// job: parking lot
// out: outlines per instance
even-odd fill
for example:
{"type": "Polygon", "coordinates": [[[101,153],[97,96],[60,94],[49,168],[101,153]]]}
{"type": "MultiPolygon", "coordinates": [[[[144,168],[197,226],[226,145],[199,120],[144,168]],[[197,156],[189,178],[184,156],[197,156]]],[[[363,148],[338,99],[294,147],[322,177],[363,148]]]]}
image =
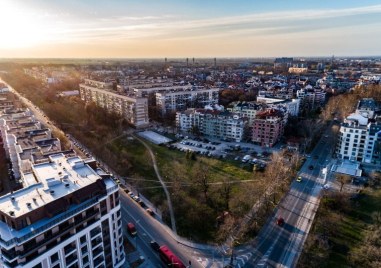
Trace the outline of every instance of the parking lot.
{"type": "Polygon", "coordinates": [[[253,144],[245,143],[239,143],[229,142],[213,141],[203,138],[189,138],[187,136],[177,142],[169,146],[171,147],[184,152],[189,151],[195,152],[196,154],[223,159],[227,159],[231,160],[236,161],[243,164],[258,164],[263,167],[265,166],[270,159],[272,151],[276,151],[280,149],[264,148],[253,144]]]}

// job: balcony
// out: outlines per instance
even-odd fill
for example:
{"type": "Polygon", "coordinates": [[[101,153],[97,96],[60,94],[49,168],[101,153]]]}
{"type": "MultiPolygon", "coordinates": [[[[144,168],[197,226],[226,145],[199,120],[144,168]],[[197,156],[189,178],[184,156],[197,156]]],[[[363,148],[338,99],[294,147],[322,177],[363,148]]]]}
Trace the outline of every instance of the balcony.
{"type": "Polygon", "coordinates": [[[72,230],[77,226],[81,224],[85,221],[91,222],[90,221],[100,212],[96,210],[90,213],[88,211],[86,217],[83,218],[81,222],[78,222],[65,225],[65,227],[58,232],[58,233],[47,236],[41,241],[37,244],[33,244],[27,247],[24,247],[24,251],[22,252],[27,252],[26,253],[19,257],[22,258],[28,255],[32,252],[33,252],[46,245],[47,246],[47,250],[53,247],[57,244],[57,242],[50,245],[48,245],[51,241],[55,240],[59,237],[61,237],[61,242],[71,237],[70,230],[72,230]]]}
{"type": "MultiPolygon", "coordinates": [[[[21,244],[25,241],[42,233],[54,226],[65,220],[70,218],[74,215],[90,207],[95,204],[101,199],[107,195],[102,195],[90,199],[78,206],[74,209],[64,213],[62,213],[53,220],[50,222],[25,235],[20,237],[16,237],[10,240],[7,241],[3,240],[0,236],[0,243],[4,245],[4,247],[8,248],[13,245],[16,244],[21,244]]],[[[115,186],[109,189],[107,189],[107,194],[114,192],[118,190],[118,185],[115,185],[115,186]]]]}

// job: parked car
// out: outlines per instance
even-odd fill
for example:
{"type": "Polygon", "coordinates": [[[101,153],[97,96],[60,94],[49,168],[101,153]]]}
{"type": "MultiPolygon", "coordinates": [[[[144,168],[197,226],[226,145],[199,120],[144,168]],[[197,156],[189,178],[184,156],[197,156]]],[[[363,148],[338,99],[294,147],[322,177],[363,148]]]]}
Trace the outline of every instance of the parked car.
{"type": "Polygon", "coordinates": [[[146,210],[148,214],[151,214],[149,215],[154,216],[154,213],[152,209],[148,208],[146,210]]]}
{"type": "Polygon", "coordinates": [[[150,240],[150,244],[151,248],[155,250],[156,251],[158,251],[160,247],[160,246],[156,241],[152,240],[151,242],[150,240]]]}
{"type": "Polygon", "coordinates": [[[297,182],[301,182],[302,181],[302,177],[300,176],[298,176],[296,180],[297,182]]]}

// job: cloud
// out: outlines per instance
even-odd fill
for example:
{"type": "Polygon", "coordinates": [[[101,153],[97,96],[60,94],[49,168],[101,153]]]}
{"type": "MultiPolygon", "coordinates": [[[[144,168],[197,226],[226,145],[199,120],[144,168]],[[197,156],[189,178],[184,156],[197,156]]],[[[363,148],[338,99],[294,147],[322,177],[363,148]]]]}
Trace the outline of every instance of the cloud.
{"type": "Polygon", "coordinates": [[[223,36],[253,34],[257,35],[280,34],[287,32],[300,32],[312,30],[341,27],[340,23],[335,23],[330,26],[326,21],[333,20],[341,20],[350,24],[351,18],[367,15],[377,15],[381,13],[381,5],[375,5],[361,7],[341,9],[296,10],[277,12],[260,13],[247,15],[224,17],[216,17],[196,20],[187,18],[182,18],[171,15],[155,16],[133,16],[111,17],[100,18],[89,22],[85,19],[81,19],[77,24],[68,24],[65,30],[60,32],[70,38],[76,39],[85,38],[92,40],[106,38],[114,40],[157,37],[167,39],[186,38],[184,39],[217,36],[223,36]]]}

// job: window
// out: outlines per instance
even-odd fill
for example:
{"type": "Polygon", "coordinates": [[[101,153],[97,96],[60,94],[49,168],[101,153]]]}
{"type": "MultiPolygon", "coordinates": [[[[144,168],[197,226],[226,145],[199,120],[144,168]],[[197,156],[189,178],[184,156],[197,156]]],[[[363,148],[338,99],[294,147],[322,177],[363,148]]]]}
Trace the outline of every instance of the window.
{"type": "Polygon", "coordinates": [[[85,246],[81,248],[81,252],[83,256],[84,255],[88,252],[88,250],[87,246],[85,246]]]}
{"type": "Polygon", "coordinates": [[[31,268],[42,268],[42,264],[40,263],[36,265],[31,268]]]}
{"type": "Polygon", "coordinates": [[[83,265],[86,265],[89,261],[89,257],[88,256],[84,256],[86,257],[83,257],[83,265]]]}
{"type": "Polygon", "coordinates": [[[86,236],[85,235],[80,238],[80,243],[83,244],[87,242],[86,236]]]}
{"type": "Polygon", "coordinates": [[[54,263],[59,260],[59,256],[58,253],[54,253],[50,258],[51,259],[51,263],[54,263]]]}

